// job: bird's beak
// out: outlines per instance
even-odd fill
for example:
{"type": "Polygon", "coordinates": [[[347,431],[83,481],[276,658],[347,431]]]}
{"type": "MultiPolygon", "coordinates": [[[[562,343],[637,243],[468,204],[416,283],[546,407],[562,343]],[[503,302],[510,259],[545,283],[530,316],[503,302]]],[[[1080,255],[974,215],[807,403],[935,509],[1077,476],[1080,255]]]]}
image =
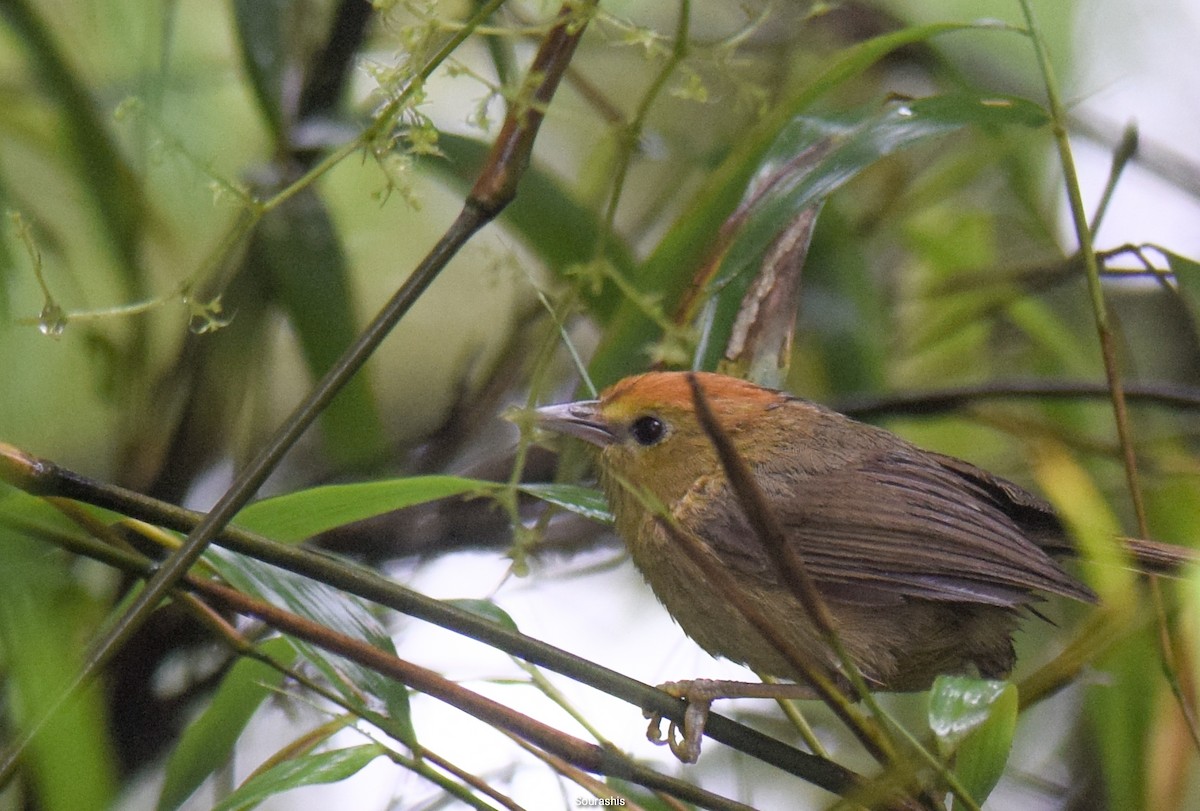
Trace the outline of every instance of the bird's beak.
{"type": "Polygon", "coordinates": [[[599,401],[589,400],[536,408],[537,424],[542,429],[576,437],[600,447],[615,443],[616,437],[599,414],[599,401]]]}

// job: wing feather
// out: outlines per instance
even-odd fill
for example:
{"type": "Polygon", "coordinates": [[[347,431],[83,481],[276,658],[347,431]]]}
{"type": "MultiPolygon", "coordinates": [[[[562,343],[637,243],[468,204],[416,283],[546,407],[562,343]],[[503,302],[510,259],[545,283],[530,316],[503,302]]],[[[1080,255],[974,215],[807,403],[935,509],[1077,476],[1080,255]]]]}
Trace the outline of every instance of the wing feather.
{"type": "MultiPolygon", "coordinates": [[[[961,461],[902,447],[855,460],[817,475],[790,475],[780,470],[761,477],[770,503],[815,581],[830,598],[884,605],[908,598],[1017,606],[1035,602],[1043,592],[1091,601],[1095,595],[1061,568],[1038,542],[1056,524],[1048,507],[1018,487],[961,461]]],[[[714,497],[713,488],[729,488],[725,481],[709,479],[696,484],[702,490],[682,499],[676,513],[741,574],[775,581],[774,568],[732,494],[714,497]]],[[[1061,542],[1050,551],[1066,547],[1061,542]]]]}

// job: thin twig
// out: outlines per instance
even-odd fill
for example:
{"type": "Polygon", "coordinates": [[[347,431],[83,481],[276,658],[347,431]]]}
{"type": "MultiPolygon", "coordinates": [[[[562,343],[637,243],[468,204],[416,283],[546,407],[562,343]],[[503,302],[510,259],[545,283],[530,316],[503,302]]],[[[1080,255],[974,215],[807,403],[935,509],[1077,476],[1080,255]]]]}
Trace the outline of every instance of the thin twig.
{"type": "MultiPolygon", "coordinates": [[[[780,578],[804,608],[837,658],[860,699],[872,712],[875,718],[885,719],[888,725],[880,727],[867,724],[865,717],[859,722],[861,729],[850,723],[851,730],[877,758],[885,758],[885,765],[892,766],[898,762],[891,740],[885,733],[893,727],[910,745],[911,749],[937,772],[967,809],[978,811],[978,806],[953,773],[922,746],[902,725],[888,717],[878,704],[840,638],[833,617],[810,575],[798,550],[788,542],[783,528],[746,462],[719,423],[696,376],[690,373],[687,378],[692,391],[693,402],[699,422],[717,452],[720,462],[745,516],[780,574],[780,578]],[[878,751],[871,748],[872,744],[882,745],[878,751]]],[[[841,710],[846,701],[839,691],[827,704],[841,717],[849,722],[841,710]]],[[[799,671],[807,677],[812,667],[799,671]]]]}
{"type": "MultiPolygon", "coordinates": [[[[551,753],[580,769],[621,779],[676,796],[706,808],[728,811],[734,807],[725,799],[684,781],[669,777],[636,763],[621,753],[576,738],[464,687],[432,670],[400,658],[365,641],[352,637],[215,581],[186,574],[177,584],[178,588],[199,596],[221,608],[260,620],[276,630],[309,643],[394,679],[415,690],[444,702],[491,726],[507,732],[551,753]]],[[[65,536],[51,538],[71,551],[90,556],[145,579],[156,569],[149,560],[139,555],[110,547],[89,538],[65,536]]]]}
{"type": "MultiPolygon", "coordinates": [[[[777,698],[776,700],[781,710],[813,753],[823,757],[829,758],[828,752],[817,736],[811,724],[791,699],[785,698],[777,698]]],[[[756,671],[756,675],[765,683],[770,684],[780,683],[775,677],[756,671]]]]}
{"type": "Polygon", "coordinates": [[[606,241],[610,239],[615,226],[616,213],[634,152],[642,136],[646,119],[654,102],[675,70],[688,54],[691,13],[691,0],[680,0],[673,44],[667,62],[654,78],[639,103],[632,119],[620,129],[620,148],[613,176],[613,181],[605,214],[603,227],[600,231],[594,253],[597,258],[604,255],[606,241]]]}
{"type": "MultiPolygon", "coordinates": [[[[1107,380],[1111,391],[1114,415],[1129,492],[1140,536],[1150,537],[1145,505],[1139,478],[1135,450],[1116,353],[1116,340],[1112,329],[1100,279],[1099,264],[1081,194],[1079,179],[1066,129],[1066,113],[1059,97],[1057,84],[1046,48],[1036,24],[1029,0],[1019,0],[1042,75],[1050,109],[1052,131],[1057,145],[1073,222],[1084,264],[1096,327],[1107,380]]],[[[1184,692],[1178,679],[1178,659],[1171,635],[1162,593],[1156,576],[1150,575],[1150,594],[1158,625],[1158,640],[1168,684],[1179,705],[1196,749],[1200,752],[1200,726],[1195,709],[1184,692]]]]}
{"type": "Polygon", "coordinates": [[[1065,111],[1061,102],[1049,57],[1035,22],[1029,0],[1020,0],[1030,38],[1043,76],[1051,117],[1051,126],[1063,170],[1069,206],[1084,267],[1107,380],[1111,392],[1115,422],[1123,451],[1125,468],[1131,498],[1141,534],[1148,537],[1144,504],[1138,477],[1134,448],[1115,350],[1115,343],[1100,277],[1099,263],[1081,194],[1079,179],[1065,126],[1065,111]]]}
{"type": "MultiPolygon", "coordinates": [[[[974,385],[890,394],[883,396],[848,398],[833,405],[835,410],[859,419],[869,419],[892,415],[927,416],[957,410],[978,401],[1009,399],[1028,399],[1032,400],[1061,399],[1073,400],[1111,398],[1111,390],[1106,384],[1087,381],[998,381],[974,385]]],[[[1123,389],[1129,401],[1185,410],[1200,410],[1200,389],[1168,383],[1126,383],[1123,389]]]]}
{"type": "MultiPolygon", "coordinates": [[[[508,629],[471,612],[415,592],[374,571],[299,546],[282,544],[231,526],[216,537],[217,545],[321,582],[332,587],[481,642],[503,652],[561,674],[641,708],[652,710],[678,723],[683,723],[683,707],[676,697],[536,639],[508,629]]],[[[97,482],[0,442],[0,478],[32,495],[74,499],[185,533],[198,524],[203,515],[116,486],[97,482]]],[[[711,713],[705,730],[709,737],[836,794],[861,781],[861,777],[834,762],[801,751],[718,714],[711,713]]]]}
{"type": "MultiPolygon", "coordinates": [[[[94,677],[145,622],[149,615],[239,510],[250,500],[287,452],[388,335],[465,243],[515,197],[516,185],[528,165],[535,137],[544,114],[540,106],[530,105],[511,111],[487,161],[463,208],[449,229],[347,351],[289,416],[268,443],[241,472],[212,509],[176,551],[169,555],[119,618],[89,648],[84,665],[42,719],[32,722],[4,752],[0,762],[0,786],[12,774],[20,755],[46,719],[58,711],[65,699],[94,677]]],[[[541,105],[548,104],[586,26],[586,17],[580,22],[572,6],[567,6],[544,42],[530,69],[531,97],[541,105]]],[[[482,22],[498,2],[484,5],[473,19],[482,22]]]]}

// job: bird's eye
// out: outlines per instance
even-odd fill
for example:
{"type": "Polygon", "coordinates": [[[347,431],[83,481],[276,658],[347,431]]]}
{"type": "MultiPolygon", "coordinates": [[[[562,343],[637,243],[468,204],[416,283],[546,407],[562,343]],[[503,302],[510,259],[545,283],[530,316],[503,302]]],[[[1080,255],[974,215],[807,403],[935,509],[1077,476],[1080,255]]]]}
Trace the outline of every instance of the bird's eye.
{"type": "Polygon", "coordinates": [[[662,440],[667,432],[666,425],[658,418],[651,416],[641,416],[630,425],[630,434],[637,443],[644,446],[651,446],[662,440]]]}

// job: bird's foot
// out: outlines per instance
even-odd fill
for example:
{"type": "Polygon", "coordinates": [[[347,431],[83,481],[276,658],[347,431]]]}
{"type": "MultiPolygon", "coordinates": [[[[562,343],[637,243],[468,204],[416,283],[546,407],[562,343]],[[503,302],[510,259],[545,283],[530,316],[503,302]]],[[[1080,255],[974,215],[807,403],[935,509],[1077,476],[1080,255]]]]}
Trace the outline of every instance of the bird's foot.
{"type": "Polygon", "coordinates": [[[693,763],[698,759],[712,701],[723,698],[813,698],[812,689],[806,685],[790,683],[760,683],[731,680],[696,679],[667,682],[657,688],[687,702],[681,731],[675,721],[666,718],[659,712],[648,710],[643,714],[650,720],[647,730],[647,738],[657,745],[667,745],[682,762],[693,763]],[[668,720],[667,735],[662,734],[662,722],[668,720]]]}
{"type": "Polygon", "coordinates": [[[686,702],[682,731],[674,720],[665,719],[662,714],[651,710],[645,711],[645,717],[650,720],[647,730],[647,738],[657,745],[667,745],[679,760],[686,763],[694,763],[699,757],[702,739],[712,701],[725,696],[724,686],[730,682],[707,679],[697,679],[667,682],[657,688],[686,702]],[[663,720],[668,720],[668,729],[665,737],[662,732],[663,720]]]}

